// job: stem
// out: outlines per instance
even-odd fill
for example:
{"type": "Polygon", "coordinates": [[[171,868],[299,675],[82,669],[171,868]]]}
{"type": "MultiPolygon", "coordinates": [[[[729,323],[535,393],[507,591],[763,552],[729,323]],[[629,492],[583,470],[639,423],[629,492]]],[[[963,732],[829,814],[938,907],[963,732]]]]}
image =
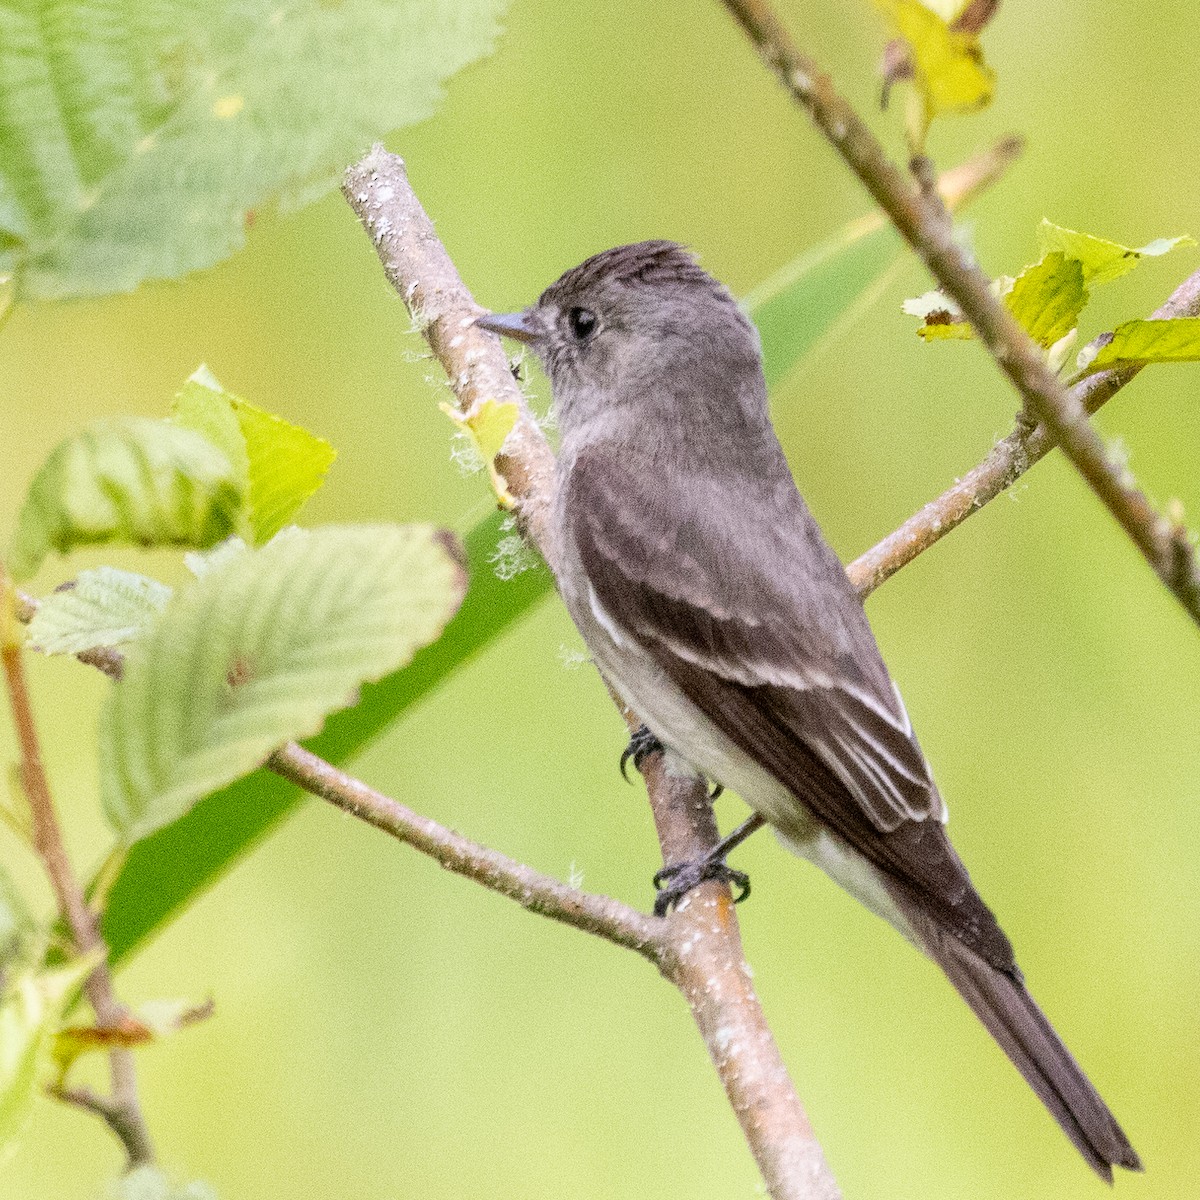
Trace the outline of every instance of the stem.
{"type": "MultiPolygon", "coordinates": [[[[45,867],[60,911],[67,923],[78,956],[98,949],[106,953],[95,913],[88,907],[84,892],[72,871],[44,767],[25,674],[22,647],[10,624],[14,613],[13,592],[6,576],[0,568],[0,620],[5,626],[0,642],[0,653],[20,751],[19,779],[29,804],[33,848],[45,867]]],[[[130,1168],[155,1161],[154,1151],[138,1100],[136,1074],[131,1052],[118,1047],[109,1052],[113,1095],[97,1110],[123,1144],[130,1168]]],[[[115,997],[107,964],[103,958],[84,983],[84,991],[101,1026],[118,1026],[126,1013],[115,997]]]]}

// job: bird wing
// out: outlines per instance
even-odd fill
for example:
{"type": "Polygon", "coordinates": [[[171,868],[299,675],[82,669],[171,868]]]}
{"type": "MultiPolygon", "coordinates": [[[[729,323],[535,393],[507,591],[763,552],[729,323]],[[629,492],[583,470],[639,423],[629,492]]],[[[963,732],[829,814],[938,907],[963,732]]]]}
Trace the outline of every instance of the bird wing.
{"type": "Polygon", "coordinates": [[[970,882],[943,829],[944,808],[897,692],[884,666],[857,595],[789,477],[675,479],[669,469],[596,447],[577,455],[567,478],[567,533],[575,544],[595,599],[609,620],[630,633],[713,724],[806,804],[821,821],[886,874],[944,927],[1003,970],[1014,970],[1011,946],[970,882]]]}

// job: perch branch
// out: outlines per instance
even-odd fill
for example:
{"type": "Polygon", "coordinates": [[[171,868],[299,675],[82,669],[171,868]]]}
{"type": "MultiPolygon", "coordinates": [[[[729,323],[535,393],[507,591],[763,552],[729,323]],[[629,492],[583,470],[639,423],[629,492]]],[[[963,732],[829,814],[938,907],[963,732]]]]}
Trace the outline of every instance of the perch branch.
{"type": "MultiPolygon", "coordinates": [[[[839,1193],[751,986],[727,885],[712,882],[695,891],[662,926],[665,951],[659,969],[684,995],[771,1195],[778,1200],[830,1200],[839,1193]]],[[[521,416],[493,465],[505,481],[523,530],[553,569],[556,557],[548,517],[554,465],[552,452],[528,412],[497,338],[473,326],[473,319],[484,311],[474,302],[409,185],[402,160],[378,147],[346,173],[342,190],[374,244],[388,281],[404,300],[447,375],[461,411],[467,415],[484,399],[516,403],[521,416]]],[[[668,777],[660,763],[647,764],[646,782],[665,862],[683,861],[715,845],[717,836],[708,796],[699,781],[668,777]]]]}
{"type": "MultiPolygon", "coordinates": [[[[18,598],[0,568],[0,651],[20,753],[19,770],[21,785],[29,806],[33,848],[43,865],[79,956],[106,951],[98,924],[70,864],[44,766],[25,673],[22,646],[14,631],[9,628],[15,603],[17,616],[23,616],[27,602],[18,598]]],[[[155,1161],[154,1151],[139,1103],[134,1061],[130,1050],[116,1047],[110,1053],[112,1095],[89,1107],[104,1119],[125,1148],[129,1169],[155,1161]]],[[[107,963],[102,959],[84,982],[84,991],[101,1026],[119,1026],[127,1014],[115,995],[107,963]]]]}
{"type": "Polygon", "coordinates": [[[1159,514],[1122,465],[1112,459],[1077,396],[1067,391],[1010,311],[991,291],[987,278],[953,237],[951,222],[934,189],[917,186],[889,160],[881,144],[814,61],[797,47],[766,0],[722,0],[766,63],[818,127],[926,265],[944,292],[956,302],[999,366],[1022,397],[1034,424],[1040,423],[1107,507],[1195,622],[1200,623],[1200,572],[1188,533],[1159,514]]]}

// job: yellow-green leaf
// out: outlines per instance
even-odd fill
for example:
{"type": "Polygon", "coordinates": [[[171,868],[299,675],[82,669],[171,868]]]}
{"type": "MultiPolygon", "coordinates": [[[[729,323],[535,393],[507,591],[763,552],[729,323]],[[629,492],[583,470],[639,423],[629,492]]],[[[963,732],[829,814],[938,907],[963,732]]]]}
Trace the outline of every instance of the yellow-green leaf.
{"type": "Polygon", "coordinates": [[[235,530],[245,494],[236,471],[225,455],[203,434],[168,422],[129,417],[99,422],[60,444],[50,455],[30,485],[11,550],[10,568],[15,578],[31,576],[51,549],[63,553],[82,545],[120,541],[145,546],[211,547],[235,530]]]}
{"type": "Polygon", "coordinates": [[[1157,239],[1140,248],[1132,248],[1088,234],[1058,226],[1044,218],[1038,229],[1038,243],[1044,255],[1058,251],[1081,262],[1084,284],[1094,285],[1109,282],[1133,270],[1143,258],[1161,256],[1176,248],[1196,245],[1195,239],[1187,235],[1157,239]]]}
{"type": "Polygon", "coordinates": [[[519,406],[514,402],[498,402],[492,398],[487,398],[475,406],[471,412],[465,415],[448,403],[442,403],[440,407],[462,431],[468,435],[488,469],[494,491],[502,504],[508,508],[513,502],[504,479],[495,466],[495,456],[499,454],[508,435],[514,427],[519,416],[519,406]]]}
{"type": "MultiPolygon", "coordinates": [[[[975,34],[952,29],[947,21],[918,0],[874,0],[875,5],[888,19],[894,29],[911,47],[915,82],[922,99],[925,127],[940,114],[973,111],[990,103],[994,90],[994,74],[984,60],[978,38],[975,34]]],[[[915,139],[919,144],[925,131],[922,127],[915,139]]]]}
{"type": "Polygon", "coordinates": [[[1106,367],[1136,363],[1175,362],[1200,362],[1200,317],[1157,320],[1133,320],[1120,325],[1115,331],[1110,342],[1101,348],[1086,369],[1097,370],[1106,367]]]}
{"type": "Polygon", "coordinates": [[[1064,337],[1077,325],[1079,315],[1088,301],[1081,263],[1061,252],[1053,252],[1033,266],[1027,268],[1015,280],[1011,290],[1004,299],[1011,312],[1038,344],[1047,349],[1064,337]]]}
{"type": "Polygon", "coordinates": [[[60,970],[38,974],[26,973],[9,982],[0,1003],[0,1166],[11,1155],[27,1121],[35,1093],[49,1072],[53,1038],[62,1015],[76,988],[96,965],[97,956],[87,956],[60,970]]]}
{"type": "Polygon", "coordinates": [[[244,478],[248,497],[248,531],[256,544],[263,544],[288,523],[302,505],[320,486],[337,453],[329,443],[313,434],[274,415],[225,390],[204,365],[189,378],[174,402],[173,419],[204,434],[225,452],[244,478]]]}

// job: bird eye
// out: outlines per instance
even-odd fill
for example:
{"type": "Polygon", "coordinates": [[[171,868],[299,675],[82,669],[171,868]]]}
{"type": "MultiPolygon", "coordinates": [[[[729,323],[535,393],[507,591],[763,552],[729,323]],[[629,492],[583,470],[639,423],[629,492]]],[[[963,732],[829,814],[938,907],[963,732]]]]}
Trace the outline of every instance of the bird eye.
{"type": "Polygon", "coordinates": [[[568,322],[573,336],[580,341],[584,341],[595,331],[597,319],[594,313],[586,308],[574,307],[568,312],[568,322]]]}

